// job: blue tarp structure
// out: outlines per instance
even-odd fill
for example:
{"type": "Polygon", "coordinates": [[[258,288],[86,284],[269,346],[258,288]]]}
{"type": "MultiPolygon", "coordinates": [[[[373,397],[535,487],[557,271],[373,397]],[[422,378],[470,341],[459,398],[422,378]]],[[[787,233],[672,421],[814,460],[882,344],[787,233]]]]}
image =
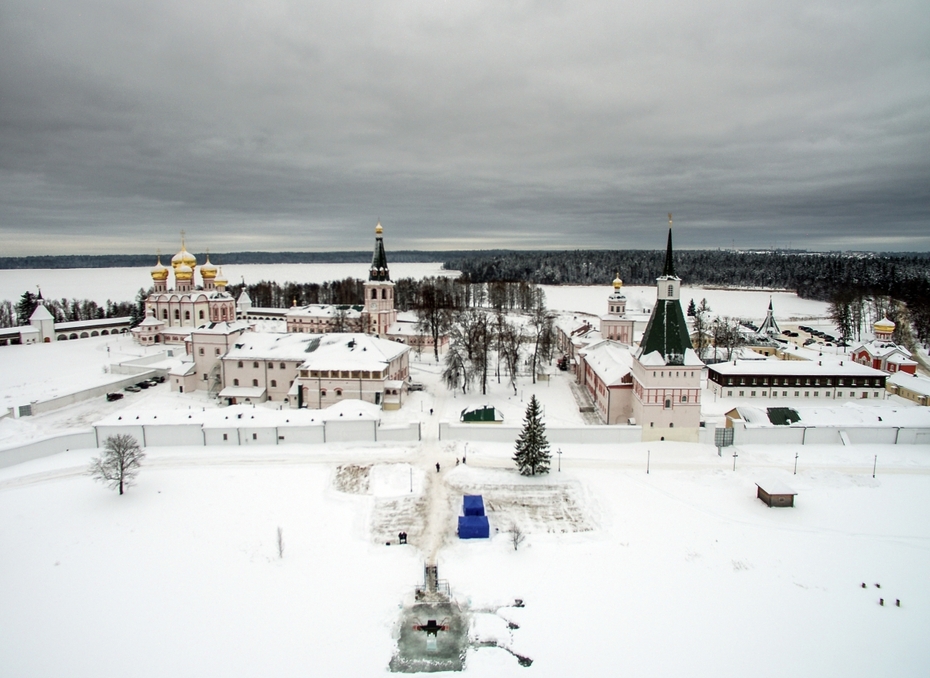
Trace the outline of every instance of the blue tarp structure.
{"type": "Polygon", "coordinates": [[[458,535],[460,539],[489,538],[489,528],[488,517],[483,516],[460,516],[458,519],[458,535]]]}
{"type": "Polygon", "coordinates": [[[484,516],[485,513],[482,495],[464,495],[463,501],[464,515],[467,516],[484,516]]]}

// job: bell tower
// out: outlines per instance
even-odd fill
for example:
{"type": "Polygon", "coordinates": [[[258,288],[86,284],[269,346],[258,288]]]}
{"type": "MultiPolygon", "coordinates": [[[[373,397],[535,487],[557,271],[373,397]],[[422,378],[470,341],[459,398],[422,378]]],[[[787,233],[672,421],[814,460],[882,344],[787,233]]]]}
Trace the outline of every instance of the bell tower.
{"type": "Polygon", "coordinates": [[[364,285],[365,302],[364,307],[363,325],[366,333],[380,335],[385,334],[396,321],[397,315],[394,305],[394,283],[390,281],[390,275],[383,240],[383,228],[379,220],[375,228],[375,246],[368,280],[364,285]]]}

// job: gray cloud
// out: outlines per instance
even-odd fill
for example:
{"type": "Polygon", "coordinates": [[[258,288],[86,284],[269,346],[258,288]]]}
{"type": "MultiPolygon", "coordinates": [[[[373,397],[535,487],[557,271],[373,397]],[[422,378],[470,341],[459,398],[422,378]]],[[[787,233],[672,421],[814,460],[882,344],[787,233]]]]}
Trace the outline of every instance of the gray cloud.
{"type": "Polygon", "coordinates": [[[374,220],[381,216],[392,248],[661,247],[665,212],[675,212],[680,247],[757,246],[913,250],[930,250],[930,12],[925,3],[807,2],[622,3],[520,2],[262,2],[241,8],[222,1],[131,3],[104,0],[8,1],[0,11],[0,230],[7,253],[128,252],[174,247],[181,227],[197,249],[367,249],[374,220]]]}

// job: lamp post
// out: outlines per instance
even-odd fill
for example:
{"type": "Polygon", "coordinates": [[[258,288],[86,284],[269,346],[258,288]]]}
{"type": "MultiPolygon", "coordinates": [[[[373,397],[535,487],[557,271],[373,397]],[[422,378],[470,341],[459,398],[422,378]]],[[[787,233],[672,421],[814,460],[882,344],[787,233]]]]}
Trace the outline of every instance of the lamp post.
{"type": "Polygon", "coordinates": [[[877,453],[874,457],[873,464],[873,473],[872,475],[873,479],[875,478],[877,465],[877,453]]]}
{"type": "Polygon", "coordinates": [[[651,452],[652,451],[647,449],[647,466],[646,473],[649,474],[650,472],[650,468],[651,452]]]}
{"type": "Polygon", "coordinates": [[[561,470],[561,458],[562,452],[561,448],[557,448],[558,462],[558,472],[562,471],[561,470]]]}
{"type": "Polygon", "coordinates": [[[797,468],[799,453],[796,452],[795,458],[794,471],[794,475],[798,474],[797,473],[797,468]]]}
{"type": "Polygon", "coordinates": [[[738,455],[735,449],[734,448],[733,459],[733,471],[735,471],[736,466],[736,462],[738,455]]]}

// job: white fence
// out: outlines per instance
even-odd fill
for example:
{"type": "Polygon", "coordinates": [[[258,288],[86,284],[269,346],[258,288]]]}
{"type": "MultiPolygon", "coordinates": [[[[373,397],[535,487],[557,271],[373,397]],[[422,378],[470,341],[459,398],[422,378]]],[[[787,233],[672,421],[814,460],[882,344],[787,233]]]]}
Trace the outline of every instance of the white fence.
{"type": "MultiPolygon", "coordinates": [[[[592,425],[590,426],[564,427],[546,427],[546,437],[550,443],[559,444],[609,444],[641,442],[643,429],[639,426],[620,426],[592,425]]],[[[497,442],[513,444],[519,435],[522,427],[505,426],[494,424],[464,424],[441,421],[439,425],[439,440],[450,440],[484,442],[497,442]]]]}
{"type": "Polygon", "coordinates": [[[878,427],[853,426],[845,427],[812,427],[794,426],[749,428],[740,423],[735,423],[733,444],[737,445],[760,444],[844,444],[843,434],[852,445],[880,444],[930,444],[930,428],[878,427]]]}
{"type": "Polygon", "coordinates": [[[59,453],[72,449],[92,449],[98,447],[94,430],[89,430],[52,437],[34,441],[22,445],[7,447],[0,450],[0,468],[6,467],[59,453]]]}

